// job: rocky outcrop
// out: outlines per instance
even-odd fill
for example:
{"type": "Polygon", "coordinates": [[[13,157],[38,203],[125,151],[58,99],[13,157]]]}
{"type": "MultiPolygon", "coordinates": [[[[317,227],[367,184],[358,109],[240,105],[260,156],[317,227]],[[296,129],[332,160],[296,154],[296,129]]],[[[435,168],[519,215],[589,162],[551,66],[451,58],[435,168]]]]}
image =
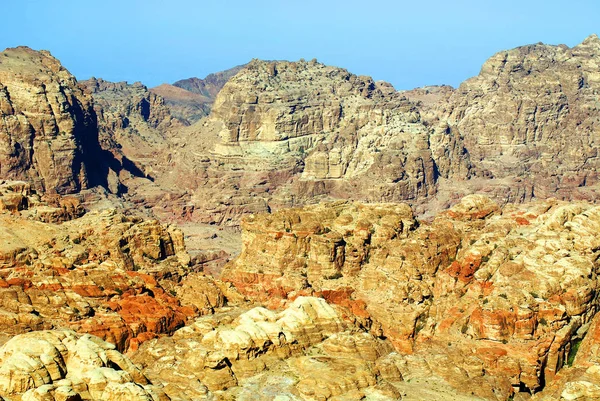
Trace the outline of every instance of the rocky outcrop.
{"type": "Polygon", "coordinates": [[[471,196],[429,223],[415,221],[409,206],[384,204],[364,205],[338,203],[248,217],[243,224],[244,247],[239,258],[225,268],[223,279],[232,283],[251,299],[259,299],[273,306],[284,305],[299,295],[316,295],[340,306],[354,323],[376,336],[389,339],[406,364],[444,378],[458,388],[468,388],[487,399],[504,399],[515,392],[536,392],[552,381],[564,365],[572,345],[586,333],[589,323],[598,311],[597,285],[598,231],[600,224],[598,208],[586,203],[564,203],[552,200],[501,209],[484,196],[471,196]]]}
{"type": "Polygon", "coordinates": [[[115,346],[90,335],[80,335],[68,330],[34,332],[16,336],[0,348],[0,396],[10,400],[35,401],[47,400],[51,401],[70,400],[121,400],[126,401],[169,400],[160,387],[152,385],[136,366],[126,357],[116,351],[115,346]]]}
{"type": "Polygon", "coordinates": [[[330,199],[350,199],[368,201],[407,201],[416,207],[417,213],[431,216],[472,193],[485,193],[500,204],[549,198],[595,200],[597,189],[596,110],[598,39],[594,34],[574,48],[536,44],[498,53],[485,63],[479,76],[468,80],[455,90],[447,86],[422,88],[398,93],[389,85],[314,62],[269,62],[255,60],[228,81],[219,94],[209,117],[173,138],[172,159],[193,166],[195,181],[186,185],[185,206],[190,219],[236,224],[241,214],[272,210],[330,199]],[[190,142],[189,137],[202,137],[201,143],[190,142]]]}
{"type": "Polygon", "coordinates": [[[91,100],[79,88],[74,77],[47,51],[37,52],[25,47],[20,47],[0,52],[0,178],[30,181],[35,189],[50,193],[71,193],[96,185],[105,183],[106,177],[104,165],[98,142],[96,119],[91,100]]]}
{"type": "Polygon", "coordinates": [[[220,222],[236,222],[241,213],[257,212],[328,198],[351,198],[371,201],[418,200],[436,194],[438,178],[467,179],[471,173],[469,158],[460,139],[451,132],[433,130],[424,124],[415,105],[400,95],[388,83],[374,82],[370,77],[359,77],[339,68],[326,66],[315,61],[283,62],[267,62],[255,60],[230,79],[218,95],[210,116],[193,128],[194,136],[203,136],[201,144],[186,140],[193,131],[187,131],[173,138],[178,154],[197,161],[194,166],[200,179],[190,200],[199,219],[203,219],[202,213],[220,217],[220,222]]]}
{"type": "Polygon", "coordinates": [[[142,366],[144,372],[154,383],[163,383],[165,392],[174,400],[188,400],[211,399],[222,390],[221,399],[246,399],[257,393],[263,394],[263,399],[273,399],[277,396],[297,400],[335,400],[345,396],[349,399],[359,399],[367,394],[379,395],[383,399],[400,399],[400,394],[391,383],[400,382],[403,377],[388,354],[391,348],[385,342],[365,333],[353,332],[337,310],[319,298],[299,297],[280,313],[261,308],[255,308],[243,313],[225,312],[199,319],[193,324],[176,332],[172,338],[163,338],[145,343],[135,355],[133,360],[142,366]],[[173,349],[179,350],[175,355],[173,349]]]}
{"type": "Polygon", "coordinates": [[[463,137],[473,163],[487,180],[475,184],[470,190],[485,189],[499,201],[525,201],[536,198],[558,197],[564,199],[581,199],[596,200],[598,191],[598,147],[596,140],[600,131],[596,117],[598,112],[597,95],[600,85],[597,65],[600,61],[600,40],[595,34],[574,48],[536,44],[497,53],[484,64],[479,75],[464,82],[450,97],[442,98],[437,107],[439,119],[463,137]]]}
{"type": "Polygon", "coordinates": [[[144,187],[152,185],[153,176],[162,159],[161,154],[165,152],[168,145],[168,134],[170,130],[181,129],[184,125],[172,116],[165,104],[163,98],[151,92],[141,83],[128,84],[124,82],[115,83],[93,78],[79,83],[93,98],[97,116],[100,141],[103,150],[112,157],[107,188],[113,193],[127,193],[129,186],[136,187],[140,185],[144,187]]]}
{"type": "Polygon", "coordinates": [[[225,304],[224,296],[212,280],[201,276],[193,279],[194,287],[187,290],[192,301],[180,302],[176,296],[179,287],[186,283],[190,258],[185,249],[183,234],[172,226],[166,227],[155,221],[145,221],[136,217],[128,217],[114,210],[95,211],[82,215],[77,203],[69,197],[56,199],[56,207],[44,202],[23,183],[10,183],[0,187],[0,204],[18,205],[0,213],[0,342],[6,341],[8,337],[33,330],[57,328],[70,328],[80,332],[91,333],[116,344],[119,350],[135,349],[139,343],[163,333],[171,333],[183,326],[188,318],[211,312],[213,308],[225,304]],[[19,201],[3,202],[7,198],[19,201]],[[11,194],[6,188],[15,189],[11,194]]]}

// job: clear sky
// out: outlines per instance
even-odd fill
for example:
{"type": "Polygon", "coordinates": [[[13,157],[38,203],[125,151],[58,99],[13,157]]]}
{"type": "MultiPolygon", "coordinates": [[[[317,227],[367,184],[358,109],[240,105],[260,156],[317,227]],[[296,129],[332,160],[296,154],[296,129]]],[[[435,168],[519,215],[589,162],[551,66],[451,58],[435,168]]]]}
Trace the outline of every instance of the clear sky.
{"type": "Polygon", "coordinates": [[[0,0],[0,49],[21,45],[50,50],[79,80],[94,76],[113,81],[141,81],[149,87],[194,76],[199,77],[244,63],[253,58],[298,60],[315,58],[324,63],[343,67],[356,74],[371,75],[374,79],[390,81],[398,90],[431,84],[448,84],[456,86],[465,79],[478,73],[482,63],[497,51],[537,42],[574,46],[593,33],[600,33],[600,0],[545,1],[511,0],[418,0],[410,1],[372,0],[365,1],[349,0],[220,0],[0,0]]]}

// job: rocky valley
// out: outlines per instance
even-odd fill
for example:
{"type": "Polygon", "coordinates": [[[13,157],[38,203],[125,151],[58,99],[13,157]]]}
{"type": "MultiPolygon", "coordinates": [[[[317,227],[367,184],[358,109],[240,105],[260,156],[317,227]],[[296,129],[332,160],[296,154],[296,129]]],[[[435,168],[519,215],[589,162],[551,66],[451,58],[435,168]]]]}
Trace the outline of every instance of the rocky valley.
{"type": "Polygon", "coordinates": [[[594,34],[575,47],[535,44],[497,53],[484,64],[479,75],[454,88],[440,85],[398,92],[391,84],[314,61],[264,61],[256,59],[227,71],[150,88],[141,83],[111,82],[96,78],[78,82],[49,52],[20,47],[0,52],[0,401],[142,400],[332,400],[600,400],[599,309],[600,208],[597,204],[600,137],[600,39],[594,34]]]}

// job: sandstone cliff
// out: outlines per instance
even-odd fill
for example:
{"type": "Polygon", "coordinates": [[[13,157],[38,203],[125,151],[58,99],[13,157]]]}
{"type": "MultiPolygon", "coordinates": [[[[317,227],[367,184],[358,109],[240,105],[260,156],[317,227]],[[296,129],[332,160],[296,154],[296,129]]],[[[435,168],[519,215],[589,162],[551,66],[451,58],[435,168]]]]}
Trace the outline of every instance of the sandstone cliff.
{"type": "Polygon", "coordinates": [[[497,53],[484,64],[479,75],[466,81],[448,97],[442,97],[437,106],[437,117],[452,130],[456,130],[463,138],[473,164],[487,180],[471,183],[470,191],[484,189],[501,202],[512,201],[525,201],[536,198],[558,197],[564,199],[598,199],[598,147],[597,140],[600,130],[597,119],[600,82],[598,67],[600,60],[600,39],[594,34],[575,47],[535,44],[497,53]]]}
{"type": "Polygon", "coordinates": [[[174,136],[173,143],[180,159],[194,161],[195,176],[202,178],[191,199],[199,219],[219,217],[219,222],[236,222],[240,214],[305,203],[325,198],[348,198],[372,201],[413,200],[417,202],[435,194],[439,177],[466,180],[471,174],[469,158],[460,138],[448,131],[436,130],[424,124],[415,105],[400,95],[388,84],[374,81],[368,77],[359,77],[339,68],[326,66],[315,61],[283,62],[267,62],[255,60],[230,79],[219,93],[209,118],[174,136]],[[190,142],[190,137],[199,138],[190,142]]]}
{"type": "Polygon", "coordinates": [[[105,176],[98,143],[95,116],[90,99],[77,86],[75,78],[48,52],[37,52],[25,47],[21,47],[0,52],[0,178],[29,180],[37,190],[58,193],[72,193],[91,186],[102,184],[105,176]]]}

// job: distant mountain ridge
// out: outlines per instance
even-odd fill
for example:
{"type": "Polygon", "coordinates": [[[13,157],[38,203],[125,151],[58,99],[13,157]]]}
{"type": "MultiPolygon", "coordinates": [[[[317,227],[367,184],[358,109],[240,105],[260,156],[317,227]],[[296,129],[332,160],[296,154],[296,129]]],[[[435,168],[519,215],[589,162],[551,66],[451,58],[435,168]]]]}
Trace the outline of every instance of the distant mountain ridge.
{"type": "Polygon", "coordinates": [[[194,77],[177,81],[172,85],[191,92],[205,96],[209,98],[214,99],[229,79],[235,75],[248,65],[244,64],[219,72],[209,74],[203,79],[194,77]]]}
{"type": "MultiPolygon", "coordinates": [[[[598,120],[600,81],[600,39],[593,34],[574,48],[537,44],[499,52],[484,64],[479,75],[454,88],[443,86],[398,92],[389,84],[316,62],[257,61],[200,79],[194,78],[148,90],[143,85],[113,84],[97,80],[92,86],[93,109],[85,138],[99,135],[101,152],[96,144],[95,158],[112,155],[113,160],[101,162],[112,167],[99,173],[87,167],[83,128],[71,129],[63,121],[82,122],[73,112],[55,121],[51,111],[61,109],[18,90],[18,82],[42,69],[53,83],[59,71],[73,83],[62,92],[75,94],[80,86],[57,61],[46,60],[43,52],[9,50],[1,59],[0,93],[10,101],[0,108],[11,138],[0,137],[0,150],[4,151],[3,177],[33,181],[38,190],[58,186],[61,193],[71,193],[90,186],[88,172],[96,173],[92,182],[111,186],[111,192],[127,192],[127,196],[167,217],[236,225],[242,215],[325,200],[344,199],[373,202],[410,201],[421,215],[442,209],[471,193],[483,192],[501,204],[549,198],[597,200],[600,193],[600,124],[598,120]],[[47,111],[43,126],[34,121],[32,112],[42,107],[47,111]],[[47,184],[58,170],[61,183],[47,184]],[[63,133],[74,132],[74,141],[69,143],[63,133]],[[35,152],[29,151],[32,126],[35,152]],[[47,140],[53,154],[45,157],[47,140]]],[[[92,102],[82,93],[80,103],[92,102]]]]}
{"type": "Polygon", "coordinates": [[[224,71],[210,74],[203,79],[194,77],[177,81],[173,84],[163,84],[150,89],[150,91],[163,97],[167,106],[171,111],[174,116],[186,124],[192,124],[210,113],[212,105],[217,95],[230,78],[231,78],[247,65],[241,65],[224,71]]]}

